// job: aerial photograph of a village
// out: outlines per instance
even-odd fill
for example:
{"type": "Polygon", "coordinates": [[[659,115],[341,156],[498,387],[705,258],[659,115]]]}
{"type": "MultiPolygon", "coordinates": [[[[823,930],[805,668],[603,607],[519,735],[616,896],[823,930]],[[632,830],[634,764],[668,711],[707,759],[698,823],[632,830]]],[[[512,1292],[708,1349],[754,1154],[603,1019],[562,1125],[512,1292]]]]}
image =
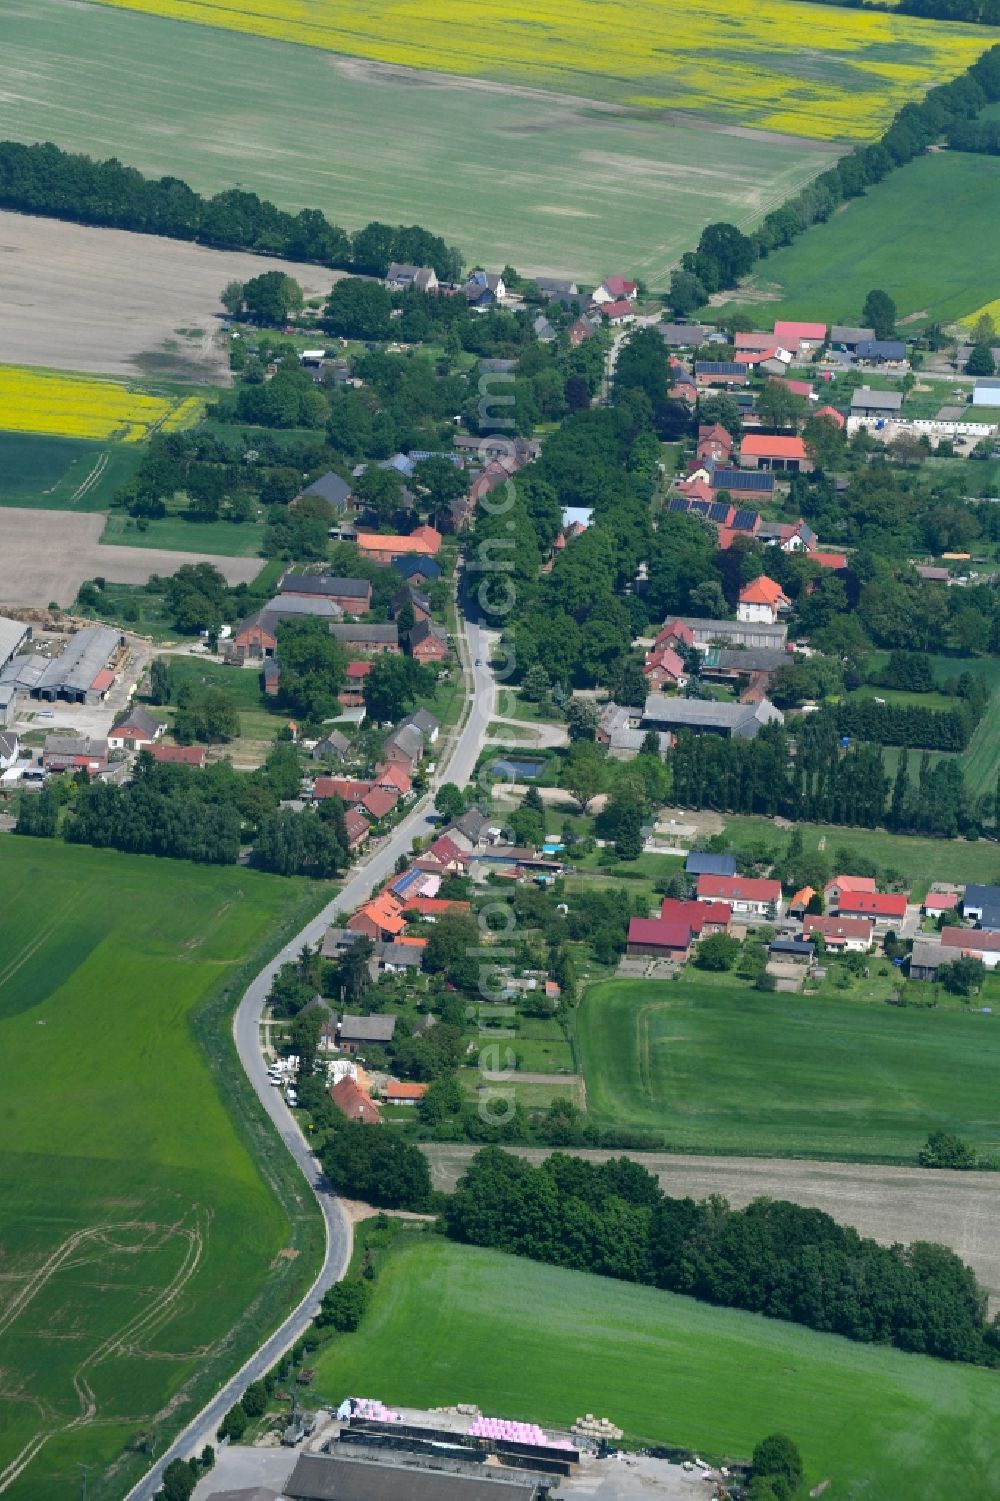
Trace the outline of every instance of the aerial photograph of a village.
{"type": "Polygon", "coordinates": [[[6,1501],[1000,1501],[1000,0],[438,0],[0,0],[0,1479],[6,1501]]]}

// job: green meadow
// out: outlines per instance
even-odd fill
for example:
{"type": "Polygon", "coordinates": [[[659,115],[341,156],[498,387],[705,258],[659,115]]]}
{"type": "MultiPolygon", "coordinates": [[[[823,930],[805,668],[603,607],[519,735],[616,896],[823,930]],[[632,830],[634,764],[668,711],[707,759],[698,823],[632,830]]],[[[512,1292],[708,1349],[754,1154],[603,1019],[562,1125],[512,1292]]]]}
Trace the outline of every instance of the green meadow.
{"type": "MultiPolygon", "coordinates": [[[[1000,159],[974,154],[939,152],[923,156],[893,173],[865,195],[842,205],[826,223],[811,227],[791,245],[777,251],[762,262],[747,288],[774,294],[774,300],[749,302],[744,309],[770,327],[774,318],[818,318],[830,323],[857,324],[868,290],[881,287],[895,299],[899,315],[920,322],[959,319],[1000,296],[995,248],[1000,227],[1000,159]]],[[[741,306],[738,293],[726,308],[741,306]]]]}
{"type": "Polygon", "coordinates": [[[868,1161],[914,1161],[930,1130],[954,1130],[988,1157],[1000,1154],[995,1080],[1000,1058],[1000,1018],[975,1011],[908,1009],[823,993],[816,996],[763,993],[731,975],[709,975],[687,969],[674,981],[613,980],[590,987],[579,1008],[577,1029],[590,1113],[599,1123],[658,1132],[669,1150],[868,1161]]]}
{"type": "Polygon", "coordinates": [[[94,1466],[89,1492],[97,1499],[121,1494],[168,1437],[247,1356],[309,1282],[322,1239],[315,1206],[288,1166],[237,1066],[227,1025],[231,1003],[269,946],[294,932],[322,900],[316,888],[235,868],[212,868],[4,835],[0,837],[0,1048],[5,1064],[0,1172],[0,1488],[15,1501],[68,1501],[80,1494],[79,1462],[94,1466]]]}
{"type": "Polygon", "coordinates": [[[84,440],[0,431],[0,505],[73,510],[87,512],[105,509],[116,491],[131,477],[140,460],[141,450],[136,445],[108,444],[84,440]]]}
{"type": "Polygon", "coordinates": [[[789,1432],[801,1447],[808,1486],[822,1485],[828,1501],[927,1501],[995,1495],[1000,1457],[1000,1377],[997,1373],[863,1345],[737,1311],[715,1308],[678,1296],[410,1233],[401,1235],[382,1266],[373,1302],[359,1333],[336,1339],[320,1353],[313,1390],[332,1403],[351,1393],[419,1407],[475,1402],[486,1412],[566,1428],[585,1411],[607,1416],[625,1430],[628,1443],[684,1445],[712,1458],[748,1458],[760,1436],[776,1430],[789,1432]]]}

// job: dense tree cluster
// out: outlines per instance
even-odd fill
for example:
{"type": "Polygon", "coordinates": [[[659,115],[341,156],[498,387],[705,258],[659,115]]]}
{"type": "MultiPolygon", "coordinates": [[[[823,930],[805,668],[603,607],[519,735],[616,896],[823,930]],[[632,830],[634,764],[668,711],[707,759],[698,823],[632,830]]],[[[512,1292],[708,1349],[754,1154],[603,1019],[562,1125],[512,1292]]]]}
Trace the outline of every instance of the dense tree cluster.
{"type": "Polygon", "coordinates": [[[433,266],[441,280],[456,280],[461,270],[461,253],[419,226],[391,226],[374,222],[350,235],[330,222],[318,210],[306,209],[293,216],[253,193],[237,189],[226,190],[207,200],[174,176],[154,180],[112,158],[101,162],[47,143],[27,145],[5,140],[0,143],[0,207],[79,222],[171,237],[223,249],[245,250],[333,267],[346,267],[367,275],[384,276],[391,260],[433,266]]]}
{"type": "MultiPolygon", "coordinates": [[[[64,839],[97,847],[218,864],[235,864],[244,844],[253,845],[253,863],[277,873],[330,877],[345,868],[348,862],[341,800],[330,799],[322,812],[279,810],[279,802],[298,792],[300,772],[297,754],[288,742],[274,746],[263,766],[253,773],[238,773],[225,761],[198,770],[182,765],[156,763],[146,751],[138,756],[130,782],[122,785],[80,777],[63,781],[70,788],[68,809],[60,827],[64,839]]],[[[50,784],[40,795],[22,797],[16,832],[52,838],[57,832],[61,796],[58,787],[50,784]]]]}
{"type": "Polygon", "coordinates": [[[955,709],[939,710],[911,704],[877,703],[872,699],[850,699],[842,702],[835,711],[837,727],[840,734],[884,745],[948,751],[961,751],[965,749],[985,705],[978,705],[978,714],[971,701],[964,701],[955,709]]]}
{"type": "Polygon", "coordinates": [[[537,1167],[492,1147],[475,1156],[444,1212],[448,1233],[456,1239],[551,1263],[664,1288],[716,1304],[751,1310],[864,1342],[889,1344],[945,1359],[1000,1364],[1000,1326],[986,1322],[987,1299],[972,1273],[950,1249],[924,1242],[886,1247],[841,1226],[821,1211],[761,1198],[738,1212],[716,1197],[700,1203],[664,1196],[653,1176],[625,1157],[598,1165],[556,1154],[537,1167]]]}
{"type": "Polygon", "coordinates": [[[346,1121],[342,1118],[321,1155],[324,1171],[335,1191],[380,1207],[422,1211],[427,1209],[431,1195],[431,1183],[427,1159],[416,1145],[399,1137],[392,1129],[379,1130],[346,1121]]]}

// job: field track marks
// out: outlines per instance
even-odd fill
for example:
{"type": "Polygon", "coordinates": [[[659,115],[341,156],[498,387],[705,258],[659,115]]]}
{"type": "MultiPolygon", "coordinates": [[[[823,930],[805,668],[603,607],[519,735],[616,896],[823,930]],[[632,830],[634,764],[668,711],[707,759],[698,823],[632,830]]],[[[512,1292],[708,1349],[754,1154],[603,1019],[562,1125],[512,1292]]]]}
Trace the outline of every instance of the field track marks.
{"type": "Polygon", "coordinates": [[[70,497],[70,504],[75,503],[84,498],[100,480],[110,460],[110,450],[104,450],[98,457],[90,471],[70,497]]]}
{"type": "Polygon", "coordinates": [[[0,973],[0,989],[10,981],[16,974],[50,939],[59,926],[65,916],[71,909],[73,904],[67,901],[46,926],[37,932],[33,940],[26,945],[8,964],[0,973]]]}
{"type": "MultiPolygon", "coordinates": [[[[152,1333],[169,1315],[186,1286],[198,1269],[204,1251],[204,1234],[201,1226],[187,1227],[176,1224],[162,1228],[160,1243],[176,1235],[182,1236],[187,1242],[181,1263],[170,1282],[147,1307],[142,1309],[121,1328],[98,1345],[72,1373],[71,1380],[80,1404],[80,1412],[67,1422],[50,1426],[35,1433],[0,1474],[0,1494],[8,1490],[31,1463],[51,1437],[88,1426],[96,1420],[98,1412],[96,1397],[87,1377],[91,1369],[118,1354],[139,1353],[131,1342],[137,1336],[152,1333]]],[[[11,1323],[52,1276],[69,1260],[84,1241],[91,1240],[117,1253],[142,1254],[147,1245],[125,1245],[113,1239],[113,1232],[130,1229],[157,1230],[156,1225],[131,1223],[118,1225],[107,1224],[89,1227],[70,1236],[35,1274],[19,1296],[17,1309],[8,1308],[0,1324],[0,1332],[11,1323]]]]}

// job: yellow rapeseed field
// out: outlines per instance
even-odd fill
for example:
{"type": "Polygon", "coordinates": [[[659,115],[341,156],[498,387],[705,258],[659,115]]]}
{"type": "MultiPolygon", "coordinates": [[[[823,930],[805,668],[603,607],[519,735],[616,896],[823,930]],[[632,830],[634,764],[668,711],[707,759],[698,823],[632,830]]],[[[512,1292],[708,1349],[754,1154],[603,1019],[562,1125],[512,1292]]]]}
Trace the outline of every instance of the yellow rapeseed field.
{"type": "Polygon", "coordinates": [[[819,139],[864,139],[876,136],[901,104],[964,70],[995,37],[987,29],[785,0],[630,0],[614,5],[605,0],[355,0],[191,0],[101,0],[105,4],[302,43],[384,63],[547,88],[642,108],[699,110],[722,120],[819,139]]]}
{"type": "Polygon", "coordinates": [[[112,381],[86,376],[43,371],[17,366],[0,366],[0,430],[132,443],[144,440],[155,430],[173,431],[193,424],[203,411],[203,403],[197,396],[186,399],[157,396],[112,381]]]}
{"type": "Polygon", "coordinates": [[[970,328],[974,328],[978,320],[985,315],[992,319],[996,327],[1000,329],[1000,297],[978,308],[975,312],[967,314],[962,320],[964,324],[970,328]]]}

